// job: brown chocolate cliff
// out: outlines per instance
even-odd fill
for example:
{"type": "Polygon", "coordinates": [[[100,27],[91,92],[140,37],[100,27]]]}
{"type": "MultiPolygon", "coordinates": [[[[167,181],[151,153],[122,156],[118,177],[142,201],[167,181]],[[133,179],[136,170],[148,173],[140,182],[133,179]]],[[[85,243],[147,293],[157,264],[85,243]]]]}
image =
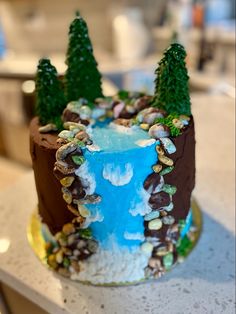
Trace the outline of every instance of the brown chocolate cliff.
{"type": "Polygon", "coordinates": [[[60,145],[57,144],[57,133],[40,134],[38,129],[39,127],[38,118],[34,118],[31,122],[30,127],[30,150],[32,161],[38,198],[38,204],[39,214],[41,217],[43,222],[47,224],[50,230],[54,234],[61,230],[64,224],[69,222],[75,217],[68,210],[65,202],[63,199],[61,191],[61,185],[54,175],[53,171],[55,162],[55,154],[60,145]]]}

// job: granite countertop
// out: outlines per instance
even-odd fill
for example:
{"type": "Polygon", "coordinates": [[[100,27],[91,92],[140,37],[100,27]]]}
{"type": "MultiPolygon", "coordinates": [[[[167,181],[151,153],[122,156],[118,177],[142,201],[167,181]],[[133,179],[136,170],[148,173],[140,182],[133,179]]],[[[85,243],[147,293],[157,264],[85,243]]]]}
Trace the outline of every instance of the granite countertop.
{"type": "Polygon", "coordinates": [[[44,267],[35,256],[28,244],[26,236],[26,227],[31,213],[35,208],[37,201],[35,192],[33,175],[31,171],[13,186],[0,193],[0,280],[7,284],[51,313],[112,314],[119,314],[168,313],[172,314],[201,313],[224,313],[229,314],[234,313],[235,289],[235,261],[234,172],[234,99],[224,96],[215,96],[197,95],[192,98],[196,125],[197,145],[197,182],[194,194],[203,212],[203,233],[197,246],[184,263],[180,265],[168,274],[155,282],[126,287],[110,288],[87,286],[60,277],[44,267]]]}

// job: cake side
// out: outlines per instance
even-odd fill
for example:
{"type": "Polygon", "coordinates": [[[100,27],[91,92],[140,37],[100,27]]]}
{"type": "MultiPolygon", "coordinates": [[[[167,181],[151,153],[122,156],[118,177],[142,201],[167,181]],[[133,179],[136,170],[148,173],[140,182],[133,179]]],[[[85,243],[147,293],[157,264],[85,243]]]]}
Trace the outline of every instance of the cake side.
{"type": "MultiPolygon", "coordinates": [[[[148,176],[144,183],[145,190],[152,188],[149,203],[154,211],[167,206],[167,208],[172,200],[173,208],[168,214],[175,219],[172,223],[177,222],[177,223],[181,220],[185,220],[189,212],[191,205],[191,194],[195,184],[195,138],[194,121],[192,117],[189,125],[183,133],[177,137],[171,139],[176,149],[174,153],[170,154],[166,151],[164,155],[173,160],[174,167],[172,171],[165,174],[165,171],[157,173],[153,173],[148,176]],[[168,185],[176,188],[176,192],[171,197],[168,193],[161,191],[155,194],[155,188],[160,182],[161,178],[160,173],[163,173],[164,183],[168,185]]],[[[169,227],[168,225],[163,225],[161,229],[157,231],[148,229],[148,223],[145,221],[145,236],[155,236],[164,241],[169,227]]]]}
{"type": "Polygon", "coordinates": [[[176,147],[176,153],[170,156],[174,161],[174,169],[172,173],[166,174],[165,179],[168,184],[175,185],[178,191],[173,195],[173,201],[176,214],[176,220],[185,219],[188,213],[188,208],[190,208],[191,195],[195,185],[195,145],[196,147],[195,134],[194,121],[193,116],[187,129],[180,137],[172,138],[173,142],[176,147]]]}
{"type": "MultiPolygon", "coordinates": [[[[71,221],[74,216],[69,212],[67,208],[61,192],[61,185],[55,177],[53,173],[54,166],[56,159],[55,155],[57,150],[60,146],[57,142],[58,137],[57,133],[51,133],[43,134],[38,132],[38,119],[34,118],[31,123],[30,130],[30,135],[31,153],[39,202],[39,213],[43,220],[49,227],[50,231],[54,234],[62,229],[63,225],[71,221]]],[[[192,119],[190,124],[183,134],[175,138],[171,138],[176,148],[176,152],[170,155],[167,153],[165,154],[174,161],[175,166],[172,172],[165,175],[165,181],[169,184],[177,187],[177,191],[173,196],[175,220],[185,219],[188,213],[190,206],[191,193],[194,187],[195,181],[195,148],[194,123],[192,119]]],[[[150,164],[150,174],[144,182],[144,186],[147,190],[151,185],[155,186],[160,183],[160,174],[156,173],[151,174],[151,168],[152,164],[150,164]]],[[[169,200],[163,200],[164,204],[158,203],[157,198],[160,193],[151,193],[150,202],[152,209],[156,210],[164,205],[169,205],[169,200]]],[[[164,228],[159,235],[163,238],[165,234],[164,228]]]]}
{"type": "Polygon", "coordinates": [[[61,185],[55,177],[53,172],[55,161],[56,161],[55,156],[56,152],[60,145],[57,144],[57,133],[39,133],[39,122],[38,118],[34,118],[31,122],[30,127],[30,150],[35,179],[36,189],[37,189],[39,214],[43,221],[49,228],[52,234],[59,232],[66,223],[71,222],[74,216],[68,211],[64,200],[63,199],[61,191],[61,185]]]}
{"type": "MultiPolygon", "coordinates": [[[[163,163],[164,180],[161,184],[160,173],[151,173],[153,164],[160,162],[155,147],[151,150],[155,153],[147,163],[147,179],[143,178],[139,183],[147,190],[148,197],[139,212],[133,216],[134,221],[137,217],[144,224],[133,237],[129,238],[132,245],[119,246],[114,236],[116,227],[127,228],[126,237],[129,229],[129,223],[124,225],[123,219],[117,220],[123,212],[123,204],[128,191],[123,193],[123,197],[117,198],[108,191],[103,195],[103,199],[116,202],[115,206],[110,207],[111,217],[105,222],[113,226],[105,236],[108,241],[112,240],[109,245],[104,251],[99,240],[96,248],[89,260],[84,261],[84,257],[78,256],[79,267],[71,270],[71,277],[77,280],[89,281],[94,283],[125,282],[130,280],[134,281],[151,276],[160,276],[165,268],[163,264],[164,252],[171,254],[174,264],[177,258],[176,244],[181,235],[180,221],[185,224],[190,208],[190,196],[194,183],[195,168],[194,163],[194,149],[195,143],[193,118],[179,137],[170,138],[177,152],[170,154],[165,150],[165,155],[173,161],[174,167],[170,173],[164,174],[169,167],[163,163]],[[135,257],[132,275],[125,272],[121,273],[120,265],[126,265],[126,270],[129,270],[130,259],[135,257]],[[178,188],[171,198],[166,191],[162,191],[163,184],[178,188]],[[156,216],[162,223],[161,227],[149,229],[149,224],[156,216]],[[104,269],[106,276],[99,278],[96,267],[104,269]],[[159,192],[152,193],[151,186],[155,189],[159,186],[159,192]],[[162,204],[157,196],[162,196],[166,195],[162,204]],[[171,202],[172,197],[173,207],[165,210],[171,202]],[[114,219],[119,222],[113,224],[114,219]],[[146,218],[152,215],[151,220],[146,218]],[[116,259],[118,264],[114,263],[116,259]]],[[[44,206],[47,199],[52,201],[52,192],[48,184],[53,177],[57,149],[62,146],[57,144],[58,134],[41,134],[36,130],[37,135],[34,134],[35,130],[31,129],[31,142],[37,142],[37,149],[42,153],[37,155],[39,159],[34,158],[36,152],[32,151],[33,162],[39,163],[40,167],[45,164],[40,156],[46,157],[47,174],[51,177],[46,181],[40,180],[42,187],[37,187],[40,201],[40,193],[43,188],[44,198],[39,212],[46,227],[52,225],[52,233],[57,232],[56,239],[61,232],[66,230],[75,217],[67,208],[65,200],[61,196],[61,184],[54,186],[53,197],[60,203],[57,207],[47,204],[50,208],[44,206]],[[60,205],[62,209],[59,216],[57,209],[60,205]],[[48,164],[48,155],[50,151],[51,161],[48,164]],[[58,230],[54,229],[58,222],[58,230]],[[54,221],[50,220],[52,216],[54,221]]],[[[85,226],[91,228],[91,235],[99,234],[102,238],[104,219],[85,226]]],[[[85,156],[92,155],[90,172],[94,173],[93,165],[97,158],[105,167],[105,159],[98,157],[102,152],[88,152],[85,156]]],[[[121,155],[124,162],[128,161],[126,154],[119,152],[108,153],[112,161],[116,160],[116,154],[121,155]]],[[[146,149],[141,147],[136,151],[140,154],[131,154],[133,159],[138,156],[145,161],[145,155],[139,152],[146,149]]],[[[66,268],[59,268],[58,271],[67,275],[66,268]]],[[[98,170],[96,178],[103,177],[102,171],[98,170]]],[[[31,123],[38,128],[38,122],[35,118],[31,123]]],[[[132,194],[139,201],[136,189],[132,194]]],[[[38,175],[44,177],[42,171],[39,170],[38,175]]],[[[37,166],[34,165],[37,181],[37,166]]],[[[85,205],[86,209],[91,210],[90,205],[85,205]]],[[[131,209],[130,214],[131,222],[133,213],[131,209]]],[[[160,148],[160,142],[156,141],[157,145],[160,148]]],[[[50,234],[45,237],[50,240],[50,234]]],[[[49,258],[49,265],[53,265],[49,258]]],[[[35,185],[40,185],[38,180],[35,185]]],[[[117,186],[117,191],[122,187],[117,186]]],[[[189,231],[189,226],[185,233],[189,231]]],[[[66,245],[67,249],[71,247],[66,245]]]]}

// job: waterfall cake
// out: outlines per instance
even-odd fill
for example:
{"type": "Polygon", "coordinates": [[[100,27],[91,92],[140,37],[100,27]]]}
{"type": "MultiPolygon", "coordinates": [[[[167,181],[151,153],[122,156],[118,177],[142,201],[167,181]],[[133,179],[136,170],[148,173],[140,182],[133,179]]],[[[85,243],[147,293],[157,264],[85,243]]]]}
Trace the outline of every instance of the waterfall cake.
{"type": "Polygon", "coordinates": [[[70,26],[68,51],[66,61],[67,69],[62,81],[58,79],[57,71],[48,59],[40,59],[36,79],[36,102],[37,116],[30,123],[30,147],[38,199],[38,213],[41,223],[41,231],[46,247],[46,259],[49,266],[60,273],[73,279],[94,284],[126,284],[159,277],[175,265],[187,245],[191,245],[192,212],[191,207],[191,195],[195,182],[195,149],[194,122],[191,114],[187,71],[185,63],[186,52],[180,44],[174,43],[165,51],[156,71],[155,94],[151,96],[136,92],[121,91],[112,97],[104,96],[101,87],[101,76],[98,70],[86,24],[82,17],[77,16],[70,26]]]}

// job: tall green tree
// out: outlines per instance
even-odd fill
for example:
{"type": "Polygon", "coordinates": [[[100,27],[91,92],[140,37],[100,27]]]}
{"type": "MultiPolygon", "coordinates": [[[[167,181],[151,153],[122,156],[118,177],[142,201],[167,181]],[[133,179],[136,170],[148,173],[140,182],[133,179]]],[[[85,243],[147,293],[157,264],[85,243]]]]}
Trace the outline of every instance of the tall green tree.
{"type": "Polygon", "coordinates": [[[189,83],[188,85],[189,78],[186,66],[185,60],[186,56],[186,52],[183,46],[177,43],[173,43],[164,53],[164,55],[160,62],[158,67],[155,72],[156,76],[155,85],[155,92],[152,105],[159,108],[166,110],[170,114],[179,114],[191,115],[191,105],[189,91],[189,83]]]}
{"type": "Polygon", "coordinates": [[[66,102],[61,83],[58,78],[58,74],[56,69],[51,63],[49,59],[44,58],[39,61],[37,70],[36,79],[36,112],[39,117],[41,124],[44,125],[48,123],[55,123],[57,126],[60,125],[60,117],[66,105],[66,102]]]}
{"type": "Polygon", "coordinates": [[[69,35],[69,43],[67,53],[66,63],[68,67],[65,74],[64,81],[66,99],[68,102],[74,100],[81,98],[85,98],[90,101],[93,101],[97,98],[103,96],[102,90],[101,75],[97,67],[97,63],[94,57],[92,45],[89,37],[87,25],[83,18],[82,18],[77,11],[76,17],[70,26],[69,35]]]}

